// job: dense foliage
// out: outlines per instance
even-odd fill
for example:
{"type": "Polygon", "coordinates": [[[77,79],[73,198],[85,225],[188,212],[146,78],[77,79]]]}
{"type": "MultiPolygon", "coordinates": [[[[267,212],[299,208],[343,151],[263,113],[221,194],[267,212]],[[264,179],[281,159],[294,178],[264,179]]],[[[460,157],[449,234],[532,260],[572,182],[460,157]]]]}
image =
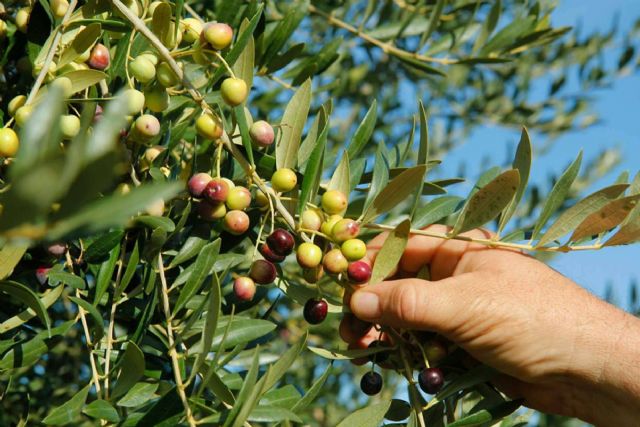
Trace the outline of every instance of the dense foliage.
{"type": "Polygon", "coordinates": [[[487,425],[503,419],[501,426],[521,425],[532,416],[491,386],[492,370],[482,366],[470,368],[464,351],[429,333],[383,329],[393,340],[365,349],[345,349],[337,333],[345,287],[386,277],[398,262],[408,236],[435,222],[452,226],[449,234],[428,233],[441,239],[465,239],[464,232],[483,225],[496,231],[496,238],[478,243],[551,254],[629,244],[640,240],[640,175],[622,174],[613,184],[586,196],[583,191],[614,165],[618,154],[611,148],[584,167],[581,153],[547,188],[528,186],[533,151],[529,131],[545,141],[595,123],[590,91],[637,67],[634,33],[579,36],[569,28],[554,28],[550,2],[454,0],[404,1],[226,1],[210,2],[115,0],[55,0],[0,3],[0,243],[0,370],[3,425],[251,425],[296,424],[360,426],[390,425],[487,425]],[[468,176],[442,176],[441,160],[477,126],[487,123],[523,128],[511,165],[487,165],[467,195],[450,195],[468,176]],[[374,266],[362,262],[364,241],[381,230],[391,231],[374,266]],[[623,40],[617,67],[607,69],[598,56],[623,40]],[[347,360],[365,358],[375,362],[358,369],[347,360]],[[547,85],[549,95],[540,102],[532,94],[547,85]],[[358,385],[368,394],[378,395],[369,405],[358,385]]]}

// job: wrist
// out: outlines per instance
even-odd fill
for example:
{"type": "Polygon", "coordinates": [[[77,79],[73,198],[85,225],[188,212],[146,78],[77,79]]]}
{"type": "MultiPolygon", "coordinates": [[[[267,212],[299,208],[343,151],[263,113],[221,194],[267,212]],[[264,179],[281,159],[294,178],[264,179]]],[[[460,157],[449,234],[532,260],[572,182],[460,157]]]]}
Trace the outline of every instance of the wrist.
{"type": "MultiPolygon", "coordinates": [[[[583,354],[577,357],[577,361],[590,359],[590,363],[576,363],[574,373],[579,379],[575,388],[576,399],[583,407],[580,412],[584,415],[584,420],[598,426],[616,425],[621,427],[636,426],[640,415],[640,320],[620,310],[610,310],[606,320],[597,323],[601,326],[587,340],[591,343],[583,348],[591,349],[587,357],[583,354]]],[[[601,319],[590,319],[589,322],[597,321],[601,319]]]]}

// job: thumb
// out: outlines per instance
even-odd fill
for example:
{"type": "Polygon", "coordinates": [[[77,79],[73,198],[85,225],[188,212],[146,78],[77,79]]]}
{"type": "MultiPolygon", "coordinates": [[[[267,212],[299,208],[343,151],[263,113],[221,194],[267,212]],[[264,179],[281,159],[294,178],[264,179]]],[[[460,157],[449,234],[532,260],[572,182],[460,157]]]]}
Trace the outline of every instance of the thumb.
{"type": "Polygon", "coordinates": [[[382,282],[364,287],[356,291],[352,296],[350,302],[350,307],[353,314],[362,320],[400,328],[423,330],[429,330],[446,334],[464,323],[469,314],[464,312],[468,305],[463,300],[469,297],[468,293],[464,291],[465,285],[472,282],[472,274],[469,273],[434,282],[412,278],[382,282]]]}

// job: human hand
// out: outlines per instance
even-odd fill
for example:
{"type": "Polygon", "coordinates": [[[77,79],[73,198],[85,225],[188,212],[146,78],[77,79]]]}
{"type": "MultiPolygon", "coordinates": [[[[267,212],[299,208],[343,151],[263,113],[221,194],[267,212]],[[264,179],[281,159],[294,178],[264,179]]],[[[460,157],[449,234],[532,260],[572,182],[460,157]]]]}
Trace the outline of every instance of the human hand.
{"type": "MultiPolygon", "coordinates": [[[[509,396],[524,398],[526,406],[543,411],[576,417],[601,425],[636,426],[640,417],[640,388],[637,362],[640,358],[640,321],[592,295],[573,282],[539,261],[515,250],[490,248],[476,243],[415,235],[410,238],[395,277],[408,277],[360,287],[354,294],[346,296],[352,312],[359,319],[396,328],[437,332],[458,345],[478,360],[504,373],[495,384],[509,396]],[[425,264],[430,267],[431,281],[415,279],[415,275],[425,264]]],[[[340,332],[344,340],[356,346],[366,346],[378,333],[352,318],[341,323],[340,332]]],[[[385,239],[384,234],[375,238],[369,245],[368,259],[373,262],[385,239]]],[[[486,231],[474,230],[464,235],[477,238],[490,237],[486,231]]],[[[433,225],[428,231],[447,232],[446,226],[433,225]]]]}

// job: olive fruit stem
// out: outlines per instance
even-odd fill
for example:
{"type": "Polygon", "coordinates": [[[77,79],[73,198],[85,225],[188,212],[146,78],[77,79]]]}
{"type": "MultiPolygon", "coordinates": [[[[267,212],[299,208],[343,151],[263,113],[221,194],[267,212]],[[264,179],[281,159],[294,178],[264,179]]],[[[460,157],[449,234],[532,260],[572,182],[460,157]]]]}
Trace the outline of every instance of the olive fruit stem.
{"type": "Polygon", "coordinates": [[[174,376],[176,384],[176,388],[185,410],[185,417],[190,427],[196,427],[197,423],[192,413],[185,391],[185,386],[182,379],[178,356],[175,345],[171,320],[172,319],[170,307],[167,283],[164,271],[162,255],[160,252],[157,260],[161,286],[163,309],[166,320],[166,324],[168,344],[168,352],[171,359],[174,376]]]}
{"type": "Polygon", "coordinates": [[[63,32],[62,31],[73,12],[77,4],[77,0],[71,0],[67,9],[59,25],[54,29],[55,35],[45,58],[44,62],[24,105],[28,105],[32,103],[40,88],[40,87],[44,81],[57,49],[62,37],[63,32]]]}
{"type": "MultiPolygon", "coordinates": [[[[457,240],[476,243],[493,247],[498,247],[513,248],[522,250],[548,252],[567,252],[585,250],[599,250],[604,246],[600,243],[591,245],[573,246],[544,246],[540,247],[530,244],[521,244],[508,242],[504,242],[490,239],[474,238],[468,236],[456,235],[455,236],[443,233],[437,233],[426,230],[410,229],[409,234],[426,236],[448,240],[457,240]]],[[[395,227],[387,225],[367,223],[362,225],[362,227],[371,229],[386,230],[393,231],[395,227]]]]}
{"type": "Polygon", "coordinates": [[[408,360],[406,352],[404,346],[400,345],[399,347],[400,351],[400,355],[403,363],[404,369],[404,373],[406,378],[409,383],[409,388],[411,400],[411,405],[416,415],[421,427],[426,427],[426,426],[422,411],[422,408],[420,404],[419,393],[416,387],[416,383],[413,377],[413,371],[410,366],[408,360]]]}
{"type": "Polygon", "coordinates": [[[213,53],[219,60],[224,66],[225,68],[232,78],[236,78],[235,74],[229,65],[226,61],[218,51],[213,51],[213,53]]]}

